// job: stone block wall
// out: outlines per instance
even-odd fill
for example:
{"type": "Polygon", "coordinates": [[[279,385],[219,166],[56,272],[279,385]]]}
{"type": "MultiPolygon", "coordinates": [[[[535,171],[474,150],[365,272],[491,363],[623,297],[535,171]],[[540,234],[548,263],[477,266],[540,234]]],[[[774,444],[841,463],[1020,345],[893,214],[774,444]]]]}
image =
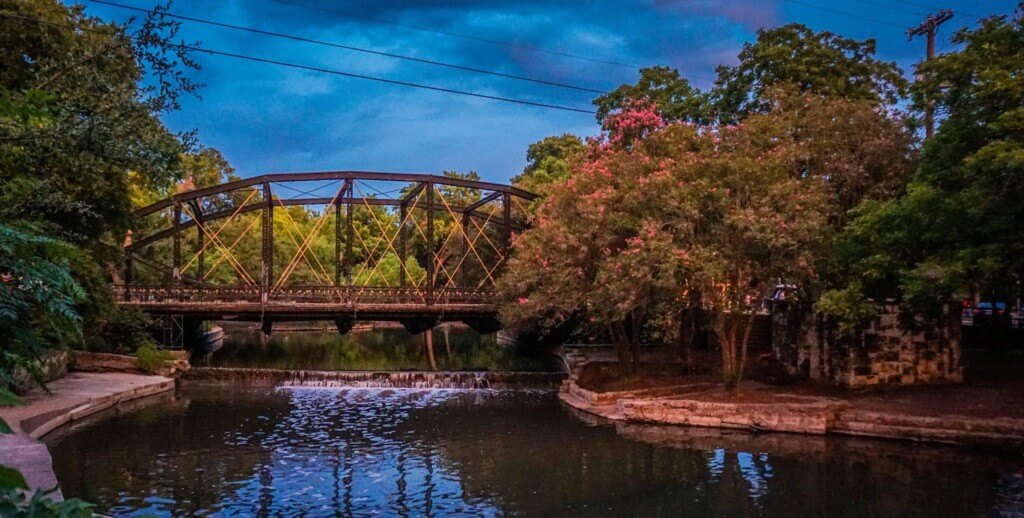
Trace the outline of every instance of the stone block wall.
{"type": "Polygon", "coordinates": [[[962,381],[960,322],[956,308],[949,307],[937,321],[921,324],[919,329],[909,329],[901,323],[898,304],[886,304],[869,324],[848,334],[839,333],[836,325],[827,318],[795,304],[778,303],[772,312],[772,347],[776,357],[794,376],[819,380],[853,388],[881,385],[903,385],[927,383],[958,383],[962,381]]]}

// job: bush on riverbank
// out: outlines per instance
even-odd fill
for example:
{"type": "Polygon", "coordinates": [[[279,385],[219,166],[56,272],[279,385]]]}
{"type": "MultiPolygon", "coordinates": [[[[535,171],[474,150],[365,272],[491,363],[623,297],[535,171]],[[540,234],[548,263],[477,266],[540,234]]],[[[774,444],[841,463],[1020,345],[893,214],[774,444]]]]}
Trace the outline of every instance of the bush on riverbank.
{"type": "Polygon", "coordinates": [[[174,355],[170,351],[159,349],[151,343],[147,343],[140,347],[136,352],[137,364],[140,369],[149,374],[155,374],[169,362],[175,359],[174,355]]]}

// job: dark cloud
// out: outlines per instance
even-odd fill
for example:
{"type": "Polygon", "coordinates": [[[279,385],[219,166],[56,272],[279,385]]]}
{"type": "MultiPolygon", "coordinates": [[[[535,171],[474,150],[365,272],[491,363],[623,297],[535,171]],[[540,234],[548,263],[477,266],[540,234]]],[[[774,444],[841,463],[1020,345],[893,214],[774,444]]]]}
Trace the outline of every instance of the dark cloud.
{"type": "MultiPolygon", "coordinates": [[[[881,56],[908,68],[923,53],[922,42],[907,43],[901,30],[777,0],[679,0],[559,2],[532,0],[406,0],[379,2],[285,0],[314,7],[308,9],[271,0],[176,0],[171,11],[198,17],[496,71],[606,89],[636,80],[634,68],[598,63],[593,59],[640,66],[665,65],[676,67],[702,88],[711,85],[716,65],[734,63],[742,43],[752,39],[757,28],[794,21],[858,38],[877,37],[881,56]],[[567,53],[587,57],[591,61],[558,55],[567,53]],[[471,36],[463,39],[438,32],[471,36]]],[[[194,76],[207,85],[200,99],[187,100],[181,111],[166,116],[167,125],[176,130],[199,129],[202,142],[223,151],[243,176],[270,171],[330,169],[367,169],[408,171],[475,170],[488,180],[505,181],[524,167],[526,146],[550,134],[594,134],[598,130],[592,115],[555,111],[439,93],[199,54],[203,69],[194,76]]],[[[201,40],[207,48],[450,88],[589,109],[593,94],[462,72],[349,51],[185,23],[182,35],[188,40],[201,40]]],[[[853,1],[833,7],[900,24],[917,23],[914,14],[876,8],[853,1]]],[[[994,1],[955,0],[952,7],[985,12],[1012,9],[994,1]]],[[[107,18],[126,19],[128,12],[85,2],[90,11],[107,18]]],[[[143,8],[155,0],[120,0],[143,8]]]]}

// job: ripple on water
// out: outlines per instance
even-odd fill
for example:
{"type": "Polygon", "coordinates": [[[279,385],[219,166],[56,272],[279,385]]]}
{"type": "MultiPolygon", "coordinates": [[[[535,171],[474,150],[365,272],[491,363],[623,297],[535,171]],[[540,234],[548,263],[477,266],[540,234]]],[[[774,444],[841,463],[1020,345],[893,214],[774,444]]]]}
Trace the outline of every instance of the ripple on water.
{"type": "Polygon", "coordinates": [[[459,516],[534,515],[674,516],[678,515],[915,516],[990,514],[1010,516],[1024,510],[1024,459],[1019,455],[988,455],[964,450],[897,443],[783,435],[752,435],[696,430],[671,443],[652,444],[665,436],[657,430],[585,423],[560,406],[549,391],[290,387],[277,389],[219,385],[187,385],[176,399],[123,415],[83,421],[52,446],[56,472],[66,495],[97,502],[104,513],[114,515],[320,516],[339,515],[459,516]]]}

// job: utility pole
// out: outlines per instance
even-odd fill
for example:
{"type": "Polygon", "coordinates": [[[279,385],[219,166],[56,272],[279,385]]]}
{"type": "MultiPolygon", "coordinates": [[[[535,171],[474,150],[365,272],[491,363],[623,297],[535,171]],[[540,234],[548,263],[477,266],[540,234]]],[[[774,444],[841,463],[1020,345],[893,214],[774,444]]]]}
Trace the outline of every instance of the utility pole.
{"type": "MultiPolygon", "coordinates": [[[[907,30],[907,35],[908,41],[912,40],[915,36],[919,36],[923,35],[927,36],[927,42],[926,59],[929,60],[933,58],[935,54],[935,38],[938,27],[945,22],[953,18],[953,9],[944,9],[939,11],[936,15],[929,14],[921,24],[907,30]]],[[[930,99],[927,103],[925,116],[926,138],[931,138],[934,132],[934,101],[930,99]]]]}

